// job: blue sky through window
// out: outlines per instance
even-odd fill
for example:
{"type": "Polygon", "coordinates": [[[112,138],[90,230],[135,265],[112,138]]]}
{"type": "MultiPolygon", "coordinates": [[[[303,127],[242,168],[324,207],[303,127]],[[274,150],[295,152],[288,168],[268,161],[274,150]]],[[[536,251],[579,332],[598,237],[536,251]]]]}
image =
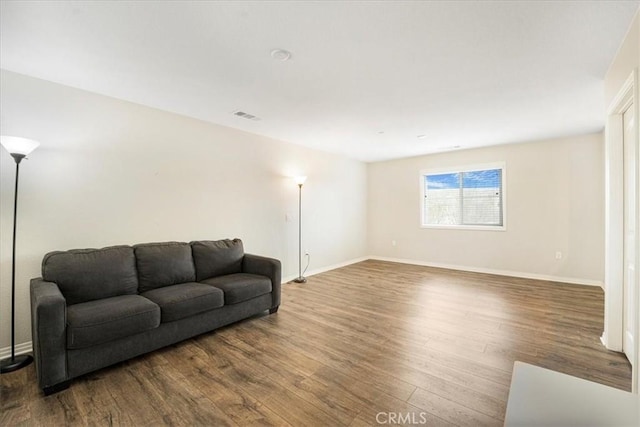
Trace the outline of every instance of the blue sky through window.
{"type": "Polygon", "coordinates": [[[463,173],[463,188],[499,188],[501,180],[501,169],[490,169],[492,170],[472,171],[463,173]]]}
{"type": "Polygon", "coordinates": [[[429,175],[425,176],[426,181],[428,190],[447,189],[452,189],[459,188],[459,173],[447,173],[445,174],[429,175]]]}
{"type": "MultiPolygon", "coordinates": [[[[501,169],[489,169],[491,170],[471,171],[462,173],[463,188],[497,188],[501,187],[501,169]]],[[[427,190],[450,189],[460,188],[460,173],[447,173],[443,174],[437,174],[425,176],[427,186],[427,190]]]]}

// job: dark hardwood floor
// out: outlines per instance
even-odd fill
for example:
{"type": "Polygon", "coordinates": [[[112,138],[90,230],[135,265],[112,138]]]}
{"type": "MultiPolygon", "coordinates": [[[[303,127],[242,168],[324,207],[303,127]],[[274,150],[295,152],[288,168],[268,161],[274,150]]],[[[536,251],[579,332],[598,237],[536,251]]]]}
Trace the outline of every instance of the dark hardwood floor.
{"type": "Polygon", "coordinates": [[[308,278],[308,283],[283,285],[283,302],[278,314],[256,317],[74,380],[69,389],[45,398],[36,387],[34,366],[0,377],[1,406],[0,425],[226,425],[357,426],[385,424],[461,425],[470,426],[502,426],[514,360],[519,360],[626,390],[630,390],[631,367],[622,354],[607,351],[598,340],[603,328],[603,291],[599,288],[461,272],[376,261],[366,261],[308,278]]]}

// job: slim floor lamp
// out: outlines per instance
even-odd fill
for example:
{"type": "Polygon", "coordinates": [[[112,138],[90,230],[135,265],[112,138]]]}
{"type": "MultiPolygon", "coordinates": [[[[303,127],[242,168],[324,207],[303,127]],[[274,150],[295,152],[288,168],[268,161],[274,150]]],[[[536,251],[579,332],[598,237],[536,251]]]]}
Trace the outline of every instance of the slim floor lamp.
{"type": "Polygon", "coordinates": [[[0,372],[3,374],[15,371],[28,365],[34,360],[31,355],[15,356],[15,271],[16,249],[16,234],[17,212],[18,189],[19,167],[21,161],[30,153],[39,146],[39,142],[30,139],[8,136],[0,136],[0,143],[10,154],[14,158],[16,165],[14,201],[13,233],[12,252],[11,301],[11,357],[0,361],[0,372]]]}
{"type": "Polygon", "coordinates": [[[301,243],[302,237],[302,225],[301,202],[301,197],[302,189],[303,185],[306,180],[307,176],[298,176],[294,178],[294,179],[299,188],[299,215],[298,219],[299,225],[299,276],[293,280],[296,283],[304,283],[308,280],[302,275],[302,247],[301,243]]]}

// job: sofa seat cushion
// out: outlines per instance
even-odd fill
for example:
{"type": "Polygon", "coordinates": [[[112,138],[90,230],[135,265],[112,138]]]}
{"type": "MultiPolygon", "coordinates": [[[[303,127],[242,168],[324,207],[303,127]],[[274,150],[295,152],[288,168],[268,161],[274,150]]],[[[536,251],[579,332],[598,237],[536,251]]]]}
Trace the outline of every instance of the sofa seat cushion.
{"type": "Polygon", "coordinates": [[[161,322],[169,322],[192,316],[207,311],[219,308],[224,305],[224,295],[222,290],[202,283],[189,282],[160,288],[145,292],[141,295],[157,304],[161,310],[161,322]]]}
{"type": "Polygon", "coordinates": [[[272,292],[271,280],[267,277],[259,275],[242,273],[236,273],[203,280],[202,282],[220,289],[224,292],[224,304],[235,304],[272,292]]]}
{"type": "Polygon", "coordinates": [[[158,327],[160,323],[160,307],[153,302],[139,295],[124,295],[67,306],[67,348],[72,349],[84,348],[107,342],[146,331],[158,327]]]}

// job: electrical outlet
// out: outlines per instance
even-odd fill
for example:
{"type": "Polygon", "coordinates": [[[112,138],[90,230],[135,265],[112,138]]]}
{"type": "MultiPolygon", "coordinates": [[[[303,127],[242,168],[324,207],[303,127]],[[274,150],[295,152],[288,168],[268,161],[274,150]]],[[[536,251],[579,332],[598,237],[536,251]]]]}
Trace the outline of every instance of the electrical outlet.
{"type": "Polygon", "coordinates": [[[304,253],[305,256],[309,256],[309,250],[305,250],[304,253]]]}
{"type": "Polygon", "coordinates": [[[557,260],[561,260],[563,256],[562,252],[560,251],[556,251],[555,255],[555,259],[557,260]]]}
{"type": "Polygon", "coordinates": [[[396,240],[392,240],[392,243],[391,241],[392,246],[396,246],[397,244],[396,240]]]}

